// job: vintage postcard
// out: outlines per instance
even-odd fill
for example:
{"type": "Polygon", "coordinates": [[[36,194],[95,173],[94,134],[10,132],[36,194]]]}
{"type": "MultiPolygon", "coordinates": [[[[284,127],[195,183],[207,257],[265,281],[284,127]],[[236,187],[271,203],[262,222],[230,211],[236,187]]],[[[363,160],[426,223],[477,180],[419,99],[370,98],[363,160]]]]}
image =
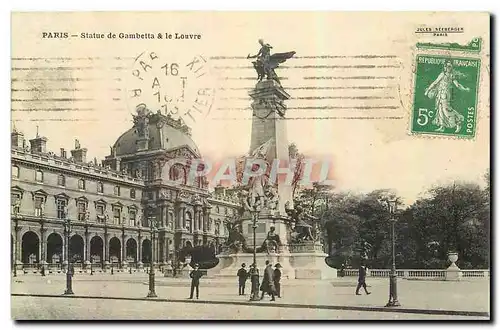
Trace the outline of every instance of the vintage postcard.
{"type": "Polygon", "coordinates": [[[490,320],[490,15],[484,12],[173,12],[12,12],[11,97],[11,315],[14,320],[298,320],[490,320]]]}

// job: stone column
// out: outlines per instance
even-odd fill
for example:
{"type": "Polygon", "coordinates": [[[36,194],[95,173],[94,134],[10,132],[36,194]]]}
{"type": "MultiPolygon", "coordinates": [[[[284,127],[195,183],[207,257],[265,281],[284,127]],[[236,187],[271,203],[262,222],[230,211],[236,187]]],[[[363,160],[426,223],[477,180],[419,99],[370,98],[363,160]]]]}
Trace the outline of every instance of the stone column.
{"type": "Polygon", "coordinates": [[[193,223],[192,222],[193,229],[192,227],[193,232],[195,232],[199,230],[198,217],[198,208],[196,205],[194,208],[194,213],[192,221],[193,223]]]}
{"type": "Polygon", "coordinates": [[[186,207],[184,206],[183,205],[181,209],[182,221],[182,229],[186,229],[186,207]]]}
{"type": "MultiPolygon", "coordinates": [[[[167,205],[165,216],[165,227],[168,228],[170,223],[172,223],[170,222],[174,220],[172,219],[170,219],[170,213],[171,209],[170,205],[167,205]]],[[[176,225],[172,226],[172,227],[176,227],[174,226],[176,225]]]]}
{"type": "Polygon", "coordinates": [[[88,226],[86,226],[85,229],[85,242],[84,255],[84,259],[85,263],[90,262],[90,244],[88,226]]]}
{"type": "Polygon", "coordinates": [[[46,254],[46,235],[47,229],[43,227],[43,223],[42,226],[40,230],[41,235],[40,246],[40,263],[45,265],[47,263],[46,260],[47,259],[46,254]]]}
{"type": "Polygon", "coordinates": [[[23,268],[22,267],[21,254],[21,243],[20,232],[23,228],[21,226],[17,226],[17,222],[15,228],[14,226],[15,231],[14,240],[14,258],[15,266],[19,269],[23,268]]]}
{"type": "Polygon", "coordinates": [[[126,237],[124,229],[122,229],[122,250],[121,265],[123,268],[126,264],[126,237]]]}
{"type": "Polygon", "coordinates": [[[91,265],[90,258],[90,247],[89,236],[88,225],[85,225],[85,229],[84,252],[84,268],[85,268],[87,272],[89,267],[90,269],[90,263],[91,265]]]}
{"type": "Polygon", "coordinates": [[[108,270],[110,261],[109,250],[109,234],[106,229],[104,236],[104,258],[104,264],[106,270],[107,268],[108,270]]]}

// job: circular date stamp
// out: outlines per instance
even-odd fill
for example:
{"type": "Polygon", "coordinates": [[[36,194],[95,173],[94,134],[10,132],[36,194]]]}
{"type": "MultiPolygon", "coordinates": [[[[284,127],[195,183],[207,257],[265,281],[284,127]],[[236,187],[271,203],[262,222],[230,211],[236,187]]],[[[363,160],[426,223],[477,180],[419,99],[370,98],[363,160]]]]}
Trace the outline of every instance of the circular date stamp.
{"type": "Polygon", "coordinates": [[[135,113],[136,106],[144,103],[148,109],[158,111],[176,118],[181,118],[185,121],[193,123],[209,114],[213,107],[216,91],[216,79],[212,76],[210,68],[206,58],[200,55],[190,56],[179,56],[165,55],[152,51],[144,51],[135,58],[132,66],[127,73],[126,99],[131,112],[135,113]]]}

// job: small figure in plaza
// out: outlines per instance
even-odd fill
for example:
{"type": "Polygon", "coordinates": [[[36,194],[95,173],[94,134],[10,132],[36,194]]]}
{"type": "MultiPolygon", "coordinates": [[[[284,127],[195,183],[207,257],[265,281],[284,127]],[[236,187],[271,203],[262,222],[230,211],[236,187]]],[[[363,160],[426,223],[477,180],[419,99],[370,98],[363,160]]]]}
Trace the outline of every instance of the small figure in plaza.
{"type": "Polygon", "coordinates": [[[245,269],[246,265],[247,264],[243,263],[237,273],[238,280],[239,282],[239,295],[244,295],[246,280],[247,280],[249,276],[249,272],[245,269]]]}
{"type": "Polygon", "coordinates": [[[253,263],[250,268],[249,273],[249,274],[251,281],[251,288],[252,286],[250,300],[253,300],[258,299],[259,285],[259,272],[257,267],[255,263],[253,263]]]}
{"type": "Polygon", "coordinates": [[[192,279],[191,284],[191,288],[190,295],[189,299],[193,299],[193,295],[196,288],[196,299],[199,299],[199,283],[200,279],[203,275],[202,271],[200,270],[199,269],[199,264],[195,264],[193,269],[190,273],[190,278],[192,279]]]}
{"type": "Polygon", "coordinates": [[[269,261],[268,259],[265,263],[266,267],[264,271],[263,279],[260,287],[261,295],[260,299],[262,300],[267,292],[271,297],[271,301],[275,301],[275,294],[276,290],[273,279],[274,273],[272,266],[269,261]]]}
{"type": "Polygon", "coordinates": [[[367,268],[363,261],[359,268],[358,280],[358,284],[356,290],[356,295],[361,295],[359,292],[360,288],[363,287],[367,295],[371,294],[367,289],[366,280],[367,268]]]}
{"type": "Polygon", "coordinates": [[[266,43],[265,43],[263,39],[259,39],[258,41],[261,46],[260,50],[257,54],[252,56],[248,54],[247,59],[257,58],[255,59],[257,60],[252,62],[256,71],[258,75],[257,79],[260,81],[265,77],[269,80],[274,80],[279,83],[279,79],[274,70],[278,67],[280,63],[284,63],[288,59],[295,55],[295,51],[283,53],[276,53],[271,55],[272,46],[266,43]]]}
{"type": "Polygon", "coordinates": [[[276,294],[278,298],[281,298],[281,287],[280,282],[282,273],[281,272],[280,268],[282,268],[282,266],[278,262],[275,266],[274,272],[273,274],[273,278],[276,291],[276,294]]]}

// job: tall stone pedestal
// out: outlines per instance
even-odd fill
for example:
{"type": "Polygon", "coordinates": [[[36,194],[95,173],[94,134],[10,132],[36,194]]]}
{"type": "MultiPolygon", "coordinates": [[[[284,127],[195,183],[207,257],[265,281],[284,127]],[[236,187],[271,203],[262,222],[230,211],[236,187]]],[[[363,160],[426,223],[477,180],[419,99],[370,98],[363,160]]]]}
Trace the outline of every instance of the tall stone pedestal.
{"type": "MultiPolygon", "coordinates": [[[[289,168],[290,160],[285,118],[286,106],[284,102],[290,98],[279,83],[273,80],[265,80],[257,83],[255,87],[249,94],[253,100],[251,105],[253,110],[251,140],[249,158],[264,160],[271,166],[275,165],[276,172],[268,171],[269,177],[267,185],[275,188],[279,197],[273,207],[264,202],[262,210],[259,210],[255,231],[256,235],[256,246],[260,248],[272,226],[279,237],[282,245],[277,253],[258,253],[256,257],[257,265],[262,276],[266,259],[274,266],[278,261],[282,267],[282,277],[292,279],[328,279],[336,277],[336,270],[327,266],[321,244],[313,242],[307,242],[300,244],[290,244],[287,223],[290,219],[284,207],[287,202],[293,203],[291,180],[293,176],[293,170],[289,168]],[[276,180],[279,167],[279,173],[290,180],[280,179],[276,180]]],[[[253,254],[248,252],[253,248],[253,221],[252,214],[248,210],[241,216],[242,234],[245,239],[244,252],[234,253],[223,253],[218,255],[219,263],[215,268],[208,270],[207,276],[235,278],[238,270],[244,262],[248,268],[253,262],[253,254]]],[[[260,190],[253,187],[253,192],[260,190]]]]}

